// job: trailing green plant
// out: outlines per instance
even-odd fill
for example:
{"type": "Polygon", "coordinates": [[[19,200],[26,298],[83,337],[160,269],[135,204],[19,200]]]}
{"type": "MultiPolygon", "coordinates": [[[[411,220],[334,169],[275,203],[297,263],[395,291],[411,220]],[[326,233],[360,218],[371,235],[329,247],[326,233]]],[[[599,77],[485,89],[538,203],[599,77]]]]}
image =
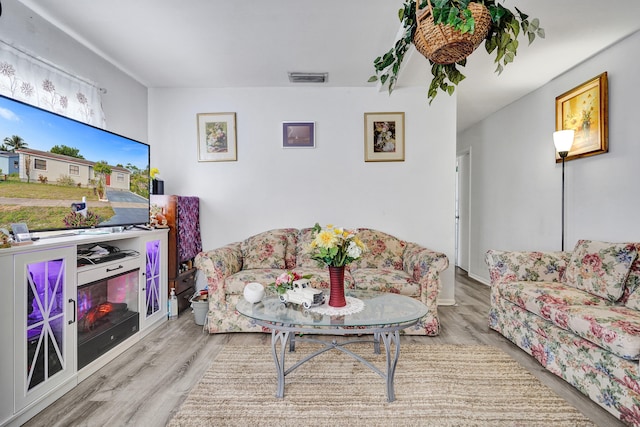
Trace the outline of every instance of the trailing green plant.
{"type": "MultiPolygon", "coordinates": [[[[488,33],[484,39],[485,48],[488,53],[495,55],[496,73],[501,74],[505,66],[514,61],[519,45],[518,38],[521,33],[525,33],[530,45],[536,37],[545,38],[545,33],[537,17],[529,21],[529,16],[514,6],[515,13],[495,0],[473,0],[487,7],[491,16],[491,21],[488,33]]],[[[398,12],[398,16],[405,30],[403,35],[387,53],[374,59],[375,74],[369,78],[369,82],[381,81],[382,86],[387,85],[390,95],[397,82],[398,74],[406,53],[413,42],[418,23],[416,17],[416,0],[408,0],[398,12]]],[[[431,0],[434,23],[449,26],[463,33],[475,33],[475,21],[468,7],[472,0],[431,0]]],[[[437,64],[430,59],[432,79],[428,92],[429,105],[440,91],[453,94],[457,85],[465,78],[458,67],[465,67],[467,58],[452,64],[437,64]]],[[[429,5],[428,0],[417,0],[421,2],[420,9],[426,9],[429,5]]]]}

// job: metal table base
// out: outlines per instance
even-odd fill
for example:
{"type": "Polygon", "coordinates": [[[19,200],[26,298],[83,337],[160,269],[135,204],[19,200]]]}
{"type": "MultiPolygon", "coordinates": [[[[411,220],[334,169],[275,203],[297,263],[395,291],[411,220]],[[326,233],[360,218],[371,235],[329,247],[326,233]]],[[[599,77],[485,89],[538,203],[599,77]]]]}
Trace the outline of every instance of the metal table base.
{"type": "Polygon", "coordinates": [[[417,321],[394,325],[375,326],[360,328],[344,328],[330,329],[306,328],[293,325],[277,324],[256,320],[257,324],[268,328],[272,330],[271,343],[271,349],[276,368],[278,381],[276,397],[284,399],[285,377],[303,364],[317,356],[333,349],[340,351],[365,365],[384,379],[386,383],[386,396],[388,402],[393,402],[395,398],[394,385],[394,376],[400,353],[400,338],[399,331],[408,327],[415,325],[417,321]],[[380,342],[384,347],[386,359],[384,372],[360,355],[353,352],[345,347],[352,343],[373,343],[374,354],[380,354],[380,342]],[[311,353],[287,369],[285,365],[285,356],[287,352],[287,343],[290,352],[294,352],[296,340],[299,341],[319,343],[324,347],[311,353]],[[373,333],[373,340],[361,339],[351,340],[339,343],[334,339],[330,341],[308,337],[296,338],[296,334],[314,334],[344,336],[369,334],[373,333]]]}

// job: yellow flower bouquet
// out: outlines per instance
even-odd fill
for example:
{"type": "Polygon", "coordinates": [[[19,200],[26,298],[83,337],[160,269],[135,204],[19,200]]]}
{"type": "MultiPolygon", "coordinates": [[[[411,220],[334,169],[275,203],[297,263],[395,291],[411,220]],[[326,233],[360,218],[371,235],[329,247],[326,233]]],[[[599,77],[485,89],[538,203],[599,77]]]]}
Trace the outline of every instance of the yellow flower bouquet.
{"type": "Polygon", "coordinates": [[[314,238],[310,244],[312,251],[311,258],[332,267],[341,267],[350,263],[359,258],[367,250],[366,246],[358,237],[354,231],[328,225],[323,229],[317,222],[313,228],[314,238]]]}

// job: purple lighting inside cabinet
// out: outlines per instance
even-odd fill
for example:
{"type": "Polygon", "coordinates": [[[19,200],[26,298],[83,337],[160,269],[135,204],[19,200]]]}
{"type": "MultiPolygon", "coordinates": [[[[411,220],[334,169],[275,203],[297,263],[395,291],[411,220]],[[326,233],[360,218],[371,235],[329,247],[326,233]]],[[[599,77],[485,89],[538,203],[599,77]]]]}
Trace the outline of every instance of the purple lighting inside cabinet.
{"type": "Polygon", "coordinates": [[[40,335],[42,331],[43,321],[57,315],[61,315],[64,308],[64,264],[63,260],[53,260],[44,262],[29,264],[27,267],[28,278],[27,297],[27,339],[32,339],[40,335]]]}

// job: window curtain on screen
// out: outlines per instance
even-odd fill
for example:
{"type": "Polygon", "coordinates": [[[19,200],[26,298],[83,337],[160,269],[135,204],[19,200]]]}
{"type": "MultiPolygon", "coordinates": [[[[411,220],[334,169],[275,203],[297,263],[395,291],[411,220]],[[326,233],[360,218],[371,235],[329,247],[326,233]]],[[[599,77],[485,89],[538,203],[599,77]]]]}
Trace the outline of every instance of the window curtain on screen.
{"type": "Polygon", "coordinates": [[[74,76],[60,68],[23,50],[19,49],[0,41],[0,93],[12,98],[100,128],[105,128],[106,124],[101,104],[100,89],[94,84],[81,78],[74,76]]]}

